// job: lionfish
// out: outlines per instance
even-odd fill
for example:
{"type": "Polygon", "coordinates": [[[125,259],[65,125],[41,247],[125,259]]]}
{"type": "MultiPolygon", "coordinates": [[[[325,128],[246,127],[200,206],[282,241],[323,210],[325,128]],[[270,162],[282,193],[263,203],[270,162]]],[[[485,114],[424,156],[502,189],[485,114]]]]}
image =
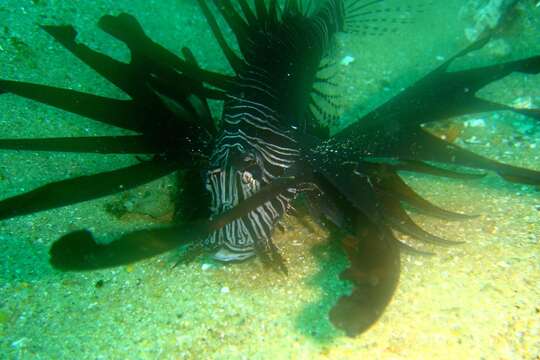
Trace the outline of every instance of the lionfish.
{"type": "Polygon", "coordinates": [[[433,163],[457,165],[493,171],[511,182],[540,185],[540,172],[503,164],[467,151],[426,131],[422,125],[466,114],[500,110],[516,112],[539,120],[540,110],[516,108],[478,98],[474,95],[483,87],[514,72],[537,75],[540,70],[540,56],[462,71],[447,71],[454,60],[483,47],[490,37],[482,38],[454,56],[404,90],[333,136],[329,133],[329,109],[336,99],[319,85],[336,85],[336,79],[327,75],[337,34],[346,31],[362,35],[390,33],[408,20],[402,15],[421,10],[410,6],[395,6],[384,0],[323,0],[318,3],[287,0],[280,4],[275,0],[213,0],[216,10],[212,10],[206,0],[196,0],[234,74],[228,75],[202,69],[189,49],[184,48],[180,57],[149,39],[132,15],[102,16],[98,27],[127,45],[132,56],[129,63],[121,62],[77,42],[73,26],[41,26],[48,34],[88,66],[129,95],[130,100],[119,100],[76,91],[18,81],[0,80],[0,93],[11,93],[68,111],[112,126],[133,131],[138,135],[17,139],[0,139],[0,149],[111,154],[151,155],[131,166],[112,171],[58,181],[0,201],[0,220],[98,198],[130,189],[182,169],[190,174],[185,185],[196,201],[202,204],[191,221],[128,233],[109,244],[97,243],[88,230],[74,231],[57,240],[50,249],[51,265],[65,271],[82,271],[125,264],[165,252],[189,241],[211,250],[220,261],[241,261],[257,255],[266,265],[287,272],[286,264],[271,236],[299,194],[313,217],[341,229],[341,242],[351,265],[340,275],[353,283],[352,294],[341,297],[330,313],[331,322],[351,337],[363,332],[381,316],[397,285],[400,269],[400,251],[414,249],[397,239],[395,231],[428,243],[447,244],[454,243],[426,232],[410,218],[403,205],[442,219],[465,219],[470,216],[441,209],[421,197],[399,177],[399,170],[465,179],[476,179],[484,174],[458,172],[433,163]],[[219,26],[214,13],[219,12],[234,35],[238,50],[231,46],[219,26]],[[215,119],[208,103],[209,99],[223,102],[221,120],[215,119]]]}

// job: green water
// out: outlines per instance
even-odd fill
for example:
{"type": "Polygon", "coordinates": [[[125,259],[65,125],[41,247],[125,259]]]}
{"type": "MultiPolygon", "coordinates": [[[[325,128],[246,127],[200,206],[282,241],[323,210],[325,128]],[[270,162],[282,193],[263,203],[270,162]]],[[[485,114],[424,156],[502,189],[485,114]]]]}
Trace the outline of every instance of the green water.
{"type": "MultiPolygon", "coordinates": [[[[85,273],[60,273],[48,265],[49,244],[67,232],[87,227],[104,238],[113,238],[124,231],[160,223],[170,204],[163,194],[175,190],[172,176],[119,195],[0,222],[0,359],[245,359],[538,359],[540,353],[540,194],[537,187],[508,184],[494,175],[472,182],[408,175],[405,180],[430,201],[449,209],[482,215],[478,219],[455,223],[414,216],[421,226],[447,239],[466,241],[456,248],[424,247],[438,254],[433,257],[403,255],[401,280],[398,290],[381,320],[369,331],[354,339],[346,337],[329,323],[327,312],[350,287],[337,277],[348,264],[344,254],[310,218],[286,218],[287,232],[276,234],[276,243],[281,247],[289,268],[288,276],[266,270],[257,260],[226,267],[203,255],[190,264],[174,267],[179,251],[126,267],[85,273]],[[130,200],[137,210],[121,218],[107,209],[130,200]]],[[[1,0],[0,5],[0,77],[46,84],[125,99],[125,95],[86,67],[39,29],[38,24],[74,24],[81,42],[124,61],[130,55],[123,45],[98,30],[95,25],[102,15],[129,12],[137,17],[150,37],[177,54],[182,46],[189,46],[204,68],[224,72],[229,70],[195,1],[107,1],[1,0]]],[[[356,59],[343,70],[347,81],[342,127],[389,97],[468,44],[463,32],[469,21],[458,16],[463,1],[435,1],[433,9],[393,37],[359,39],[342,35],[340,53],[356,59]]],[[[5,198],[60,179],[115,169],[138,162],[134,157],[0,151],[0,198],[5,198]]],[[[474,117],[486,120],[486,128],[465,128],[459,137],[469,149],[508,163],[540,170],[540,128],[530,120],[510,114],[488,114],[474,117]]],[[[0,137],[86,136],[120,134],[126,132],[11,95],[1,95],[0,100],[0,137]]],[[[462,60],[458,68],[498,62],[540,54],[540,8],[531,6],[519,14],[500,38],[511,50],[501,56],[493,46],[462,60]]],[[[507,103],[520,102],[540,106],[540,77],[514,75],[484,90],[483,97],[507,103]]]]}

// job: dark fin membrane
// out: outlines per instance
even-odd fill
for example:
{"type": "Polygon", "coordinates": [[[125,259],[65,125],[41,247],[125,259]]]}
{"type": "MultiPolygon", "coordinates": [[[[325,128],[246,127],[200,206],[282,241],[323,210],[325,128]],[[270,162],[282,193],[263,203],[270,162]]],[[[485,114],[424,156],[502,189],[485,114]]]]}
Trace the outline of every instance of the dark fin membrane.
{"type": "MultiPolygon", "coordinates": [[[[344,5],[343,16],[343,31],[359,34],[366,36],[378,36],[397,32],[401,25],[414,23],[414,15],[425,12],[427,4],[409,5],[393,5],[390,1],[382,0],[343,0],[344,5]]],[[[332,1],[339,4],[342,1],[332,1]]]]}
{"type": "Polygon", "coordinates": [[[0,80],[0,89],[7,92],[65,110],[94,120],[121,128],[143,133],[147,126],[147,120],[148,114],[132,100],[117,100],[91,94],[83,93],[73,90],[63,89],[49,86],[16,81],[0,80]]]}
{"type": "Polygon", "coordinates": [[[540,56],[489,66],[460,71],[448,72],[447,68],[454,60],[482,47],[487,43],[489,39],[481,39],[452,57],[446,62],[388,101],[343,130],[328,141],[322,148],[330,148],[339,149],[349,153],[351,159],[355,156],[384,157],[403,159],[431,161],[467,166],[494,171],[509,181],[531,184],[540,184],[540,172],[507,165],[480,156],[437,138],[422,130],[421,124],[443,120],[451,117],[482,112],[502,110],[511,111],[532,117],[537,120],[539,111],[532,109],[519,109],[481,99],[475,96],[480,89],[514,72],[529,74],[540,74],[540,56]]]}
{"type": "Polygon", "coordinates": [[[108,33],[126,43],[131,52],[130,64],[120,62],[76,42],[76,31],[70,26],[44,26],[43,28],[63,46],[101,75],[127,93],[132,100],[120,100],[42,85],[0,79],[0,93],[11,93],[24,97],[107,124],[136,132],[143,135],[33,139],[0,139],[0,148],[8,149],[44,151],[144,154],[154,155],[154,160],[141,163],[122,169],[52,183],[29,192],[0,201],[0,218],[3,219],[76,203],[116,193],[148,182],[171,173],[180,168],[199,168],[207,157],[216,128],[206,99],[224,99],[224,91],[230,86],[231,78],[226,76],[202,70],[189,50],[183,49],[184,60],[171,53],[148,38],[134,17],[124,14],[115,17],[107,16],[101,18],[99,25],[108,33]],[[206,84],[216,88],[207,88],[206,84]]]}
{"type": "Polygon", "coordinates": [[[400,203],[399,199],[397,199],[391,194],[387,194],[380,196],[380,198],[384,208],[384,217],[389,226],[403,234],[407,235],[424,242],[439,245],[456,245],[464,243],[462,242],[447,240],[427,232],[414,222],[403,208],[400,203]]]}
{"type": "Polygon", "coordinates": [[[359,163],[354,173],[369,177],[369,182],[379,195],[389,198],[386,201],[394,199],[397,202],[404,202],[422,212],[428,215],[445,220],[466,220],[477,217],[474,215],[460,214],[443,209],[431,203],[420,196],[410,187],[405,183],[397,173],[398,168],[394,165],[374,163],[364,161],[359,163]]]}
{"type": "Polygon", "coordinates": [[[401,171],[422,173],[431,175],[456,179],[467,180],[481,179],[487,175],[484,173],[477,173],[479,174],[459,172],[446,169],[431,165],[425,162],[412,160],[400,160],[399,163],[393,166],[395,170],[401,171]]]}
{"type": "Polygon", "coordinates": [[[427,251],[421,250],[419,250],[411,246],[400,240],[396,239],[397,243],[398,242],[399,249],[411,255],[418,256],[435,256],[435,253],[427,251]]]}
{"type": "MultiPolygon", "coordinates": [[[[134,18],[126,14],[122,14],[117,17],[106,16],[100,19],[100,25],[110,34],[126,42],[131,52],[131,60],[129,64],[120,62],[100,53],[94,51],[86,46],[75,41],[77,33],[71,26],[43,26],[42,28],[57,40],[60,44],[102,76],[122,90],[139,103],[147,103],[155,99],[147,83],[157,78],[172,84],[183,84],[174,88],[174,92],[169,96],[182,102],[189,96],[194,93],[200,96],[216,97],[220,96],[218,91],[203,88],[199,86],[192,80],[184,75],[171,70],[175,65],[185,63],[173,54],[148,39],[134,18]],[[128,41],[137,42],[139,47],[134,48],[128,41]]],[[[191,66],[192,73],[199,75],[200,69],[191,66]]],[[[154,121],[160,121],[158,116],[154,121]]]]}
{"type": "Polygon", "coordinates": [[[422,160],[454,164],[493,171],[506,180],[510,182],[532,185],[540,185],[540,171],[533,170],[514,166],[506,164],[481,156],[452,144],[446,142],[433,135],[422,130],[418,130],[414,138],[414,144],[408,149],[409,155],[422,160]]]}
{"type": "MultiPolygon", "coordinates": [[[[291,15],[302,14],[302,8],[300,0],[285,0],[285,4],[283,7],[283,14],[291,15]]],[[[258,1],[264,1],[262,0],[255,0],[258,1]]]]}
{"type": "Polygon", "coordinates": [[[167,152],[191,152],[197,143],[208,142],[210,136],[216,132],[205,98],[223,99],[224,94],[221,90],[208,89],[203,86],[203,81],[208,81],[215,85],[225,85],[229,78],[201,70],[188,50],[183,51],[189,59],[184,61],[148,39],[134,18],[126,14],[122,14],[117,17],[105,16],[100,20],[100,24],[107,32],[120,39],[125,40],[132,53],[132,61],[128,64],[119,62],[105,55],[95,52],[86,46],[75,41],[76,31],[70,26],[48,26],[42,27],[67,49],[100,74],[131,96],[133,100],[117,100],[70,90],[20,82],[0,80],[0,88],[4,91],[28,98],[108,124],[148,135],[146,143],[155,142],[161,149],[163,144],[168,144],[167,152]],[[177,138],[171,139],[172,134],[184,134],[184,143],[177,138]],[[182,66],[190,71],[181,74],[174,68],[182,66]]]}
{"type": "MultiPolygon", "coordinates": [[[[147,66],[141,75],[146,75],[153,73],[172,82],[176,82],[181,81],[186,84],[193,85],[196,89],[201,81],[222,90],[227,90],[230,86],[233,79],[229,76],[201,69],[195,64],[189,61],[183,60],[147,37],[138,21],[133,16],[124,13],[117,16],[104,16],[99,20],[99,27],[112,36],[125,43],[131,51],[132,60],[130,65],[135,67],[141,64],[147,66]],[[179,72],[174,76],[175,72],[167,71],[166,76],[160,76],[163,69],[173,69],[179,72]],[[191,79],[196,82],[182,81],[186,79],[191,79]]],[[[189,93],[194,92],[193,88],[189,88],[189,93]]]]}
{"type": "Polygon", "coordinates": [[[240,15],[235,9],[231,1],[232,0],[214,0],[214,3],[218,8],[221,14],[235,35],[236,35],[237,39],[241,39],[245,38],[248,31],[248,25],[240,15]]]}
{"type": "Polygon", "coordinates": [[[268,9],[267,9],[265,4],[265,0],[254,0],[256,11],[258,19],[263,20],[263,21],[267,19],[268,15],[268,9]]]}
{"type": "Polygon", "coordinates": [[[33,213],[41,211],[73,204],[110,195],[136,187],[169,174],[178,169],[179,162],[158,159],[147,161],[121,169],[54,182],[25,193],[0,201],[0,220],[33,213]]]}
{"type": "MultiPolygon", "coordinates": [[[[130,232],[107,244],[99,244],[88,230],[76,231],[63,236],[53,244],[50,250],[50,262],[53,267],[63,271],[83,271],[107,268],[124,265],[152,257],[171,250],[178,246],[192,242],[199,243],[211,233],[240,217],[244,216],[255,209],[289,188],[303,185],[296,180],[291,178],[276,179],[276,181],[264,187],[256,194],[212,220],[195,221],[183,224],[158,228],[139,230],[130,232]]],[[[277,262],[282,271],[286,272],[286,267],[276,247],[271,260],[277,262]]]]}
{"type": "Polygon", "coordinates": [[[159,147],[155,144],[146,143],[146,138],[141,135],[126,136],[78,137],[52,138],[6,139],[0,139],[0,149],[6,149],[32,151],[66,152],[89,153],[112,154],[154,154],[162,152],[166,148],[159,147]]]}
{"type": "MultiPolygon", "coordinates": [[[[402,233],[410,236],[421,241],[443,245],[459,244],[459,242],[449,241],[428,233],[415,224],[403,208],[401,203],[404,202],[431,216],[445,219],[456,220],[470,219],[472,216],[455,213],[437,207],[421,197],[408,186],[404,182],[392,167],[386,164],[378,164],[362,162],[357,164],[351,175],[353,177],[352,184],[357,187],[373,192],[373,197],[375,201],[376,212],[370,215],[367,211],[371,210],[364,206],[363,211],[366,216],[371,216],[373,220],[376,224],[383,224],[402,233]]],[[[362,202],[356,200],[357,204],[362,202]]]]}
{"type": "Polygon", "coordinates": [[[174,218],[179,221],[191,221],[202,218],[208,218],[210,215],[210,206],[211,202],[210,198],[210,194],[204,185],[203,177],[199,169],[186,169],[188,170],[178,172],[178,183],[182,186],[177,189],[175,208],[174,218]]]}
{"type": "Polygon", "coordinates": [[[257,23],[257,19],[248,2],[248,0],[238,0],[238,2],[241,8],[243,14],[249,26],[253,26],[257,23]]]}
{"type": "Polygon", "coordinates": [[[50,263],[56,269],[64,271],[85,271],[101,269],[125,265],[164,253],[202,236],[206,233],[204,226],[197,223],[190,223],[182,226],[140,230],[126,234],[108,244],[99,244],[88,230],[75,231],[62,237],[53,244],[50,250],[50,263]]]}
{"type": "Polygon", "coordinates": [[[340,278],[353,282],[353,289],[351,294],[340,298],[329,314],[331,322],[337,327],[345,331],[347,335],[353,337],[365,331],[377,321],[392,298],[398,283],[400,271],[400,259],[399,244],[390,230],[376,226],[363,219],[358,221],[355,236],[347,236],[341,241],[351,266],[341,273],[340,278]]]}
{"type": "Polygon", "coordinates": [[[112,83],[124,91],[132,97],[135,97],[140,89],[140,82],[138,85],[135,80],[140,79],[137,75],[137,68],[116,60],[106,55],[96,52],[85,45],[76,42],[77,32],[72,26],[41,26],[41,28],[54,38],[59,43],[77,57],[88,65],[95,71],[112,83]]]}
{"type": "MultiPolygon", "coordinates": [[[[456,213],[440,208],[424,199],[411,189],[399,176],[396,169],[385,163],[376,163],[364,161],[356,163],[348,162],[337,165],[340,162],[332,159],[326,167],[315,165],[314,167],[331,186],[336,193],[347,203],[361,213],[375,225],[395,230],[421,241],[443,245],[451,245],[460,243],[440,238],[425,231],[415,224],[404,209],[402,203],[407,204],[428,215],[447,220],[464,220],[472,218],[473,216],[456,213]]],[[[323,191],[328,191],[329,186],[323,186],[323,191]]]]}
{"type": "MultiPolygon", "coordinates": [[[[228,44],[214,16],[206,3],[206,0],[197,0],[202,11],[212,31],[214,36],[233,70],[238,73],[243,66],[244,62],[232,49],[228,44]]],[[[229,11],[236,13],[235,10],[225,6],[219,6],[222,1],[217,1],[218,5],[218,8],[226,19],[232,21],[233,16],[229,11]]],[[[244,33],[243,31],[241,32],[235,32],[237,39],[239,39],[238,43],[241,44],[244,33]]],[[[233,25],[232,30],[240,31],[239,29],[239,25],[233,25]]]]}
{"type": "MultiPolygon", "coordinates": [[[[336,127],[342,114],[342,103],[344,91],[343,87],[342,74],[336,60],[335,49],[330,49],[328,54],[322,60],[310,93],[309,109],[310,113],[307,117],[308,121],[316,121],[319,127],[331,129],[336,127]]],[[[308,126],[314,127],[315,126],[308,123],[308,126]]]]}

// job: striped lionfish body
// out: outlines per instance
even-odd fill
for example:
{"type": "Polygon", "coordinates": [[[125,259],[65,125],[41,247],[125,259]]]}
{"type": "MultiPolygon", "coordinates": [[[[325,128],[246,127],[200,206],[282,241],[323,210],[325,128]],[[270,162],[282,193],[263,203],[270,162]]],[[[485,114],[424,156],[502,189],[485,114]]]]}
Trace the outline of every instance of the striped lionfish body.
{"type": "MultiPolygon", "coordinates": [[[[252,24],[240,23],[245,29],[238,37],[244,59],[235,63],[236,74],[233,86],[226,95],[222,119],[222,128],[214,147],[207,176],[206,185],[212,196],[211,212],[215,216],[235,206],[275,179],[296,174],[295,165],[300,155],[300,138],[305,132],[305,119],[308,113],[309,95],[321,62],[343,18],[341,1],[328,1],[319,9],[308,17],[291,1],[278,18],[277,5],[261,10],[260,19],[252,24]]],[[[205,243],[220,248],[215,257],[222,260],[240,260],[254,255],[256,250],[260,253],[276,254],[271,238],[274,227],[289,207],[297,192],[295,188],[291,188],[256,209],[211,234],[205,243]]]]}
{"type": "Polygon", "coordinates": [[[136,155],[138,160],[133,165],[111,171],[54,182],[0,201],[0,220],[81,202],[128,190],[182,169],[187,175],[183,178],[184,198],[177,206],[184,221],[173,225],[130,232],[105,245],[96,241],[88,230],[70,232],[51,245],[50,262],[56,268],[66,271],[90,270],[126,264],[159,254],[190,242],[209,247],[217,259],[225,261],[243,260],[258,254],[264,263],[286,270],[285,263],[272,240],[273,231],[297,195],[306,190],[305,202],[313,217],[335,228],[350,265],[340,276],[353,283],[351,295],[342,296],[329,314],[331,322],[351,336],[363,332],[378,319],[390,300],[399,280],[401,250],[419,252],[397,239],[397,232],[427,243],[446,244],[456,243],[429,233],[416,224],[405,209],[404,204],[435,217],[450,220],[468,219],[467,215],[444,210],[422,198],[399,177],[399,170],[464,179],[476,179],[484,174],[461,173],[432,165],[438,163],[464,166],[493,171],[511,182],[540,185],[540,172],[508,165],[477,155],[426,132],[422,125],[456,116],[491,111],[511,111],[539,120],[540,110],[513,107],[475,97],[478,90],[516,71],[528,75],[540,74],[540,56],[460,71],[447,70],[453,61],[486,45],[490,37],[479,39],[409,87],[331,137],[328,130],[335,116],[336,95],[320,85],[334,86],[337,80],[331,76],[334,36],[343,30],[360,35],[383,35],[408,22],[410,13],[422,11],[403,0],[282,0],[236,0],[214,0],[214,11],[207,0],[197,0],[203,13],[234,74],[226,75],[202,69],[189,49],[182,49],[182,56],[175,55],[147,37],[137,20],[132,15],[102,16],[99,27],[128,46],[132,60],[126,64],[75,41],[77,33],[72,26],[41,26],[61,45],[129,96],[127,101],[44,85],[0,79],[0,93],[12,93],[131,132],[121,136],[0,139],[0,149],[136,155]],[[220,14],[234,34],[240,53],[229,46],[213,14],[220,14]],[[223,102],[221,121],[215,120],[207,100],[223,102]],[[151,155],[143,161],[140,154],[151,155]]]}

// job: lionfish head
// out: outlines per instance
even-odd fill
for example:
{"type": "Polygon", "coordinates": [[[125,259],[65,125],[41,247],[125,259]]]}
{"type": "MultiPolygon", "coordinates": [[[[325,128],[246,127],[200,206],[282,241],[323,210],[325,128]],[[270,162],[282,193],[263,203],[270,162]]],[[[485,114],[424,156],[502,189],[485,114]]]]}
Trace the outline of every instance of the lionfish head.
{"type": "MultiPolygon", "coordinates": [[[[234,148],[226,152],[226,155],[214,163],[215,164],[206,174],[206,188],[211,194],[211,216],[215,217],[236,206],[260,190],[262,181],[262,166],[259,158],[254,152],[246,151],[241,148],[234,148]]],[[[217,260],[230,262],[245,260],[255,255],[256,248],[269,242],[271,233],[277,213],[271,213],[272,203],[268,203],[229,223],[214,232],[205,240],[205,244],[217,250],[214,256],[217,260]]]]}

